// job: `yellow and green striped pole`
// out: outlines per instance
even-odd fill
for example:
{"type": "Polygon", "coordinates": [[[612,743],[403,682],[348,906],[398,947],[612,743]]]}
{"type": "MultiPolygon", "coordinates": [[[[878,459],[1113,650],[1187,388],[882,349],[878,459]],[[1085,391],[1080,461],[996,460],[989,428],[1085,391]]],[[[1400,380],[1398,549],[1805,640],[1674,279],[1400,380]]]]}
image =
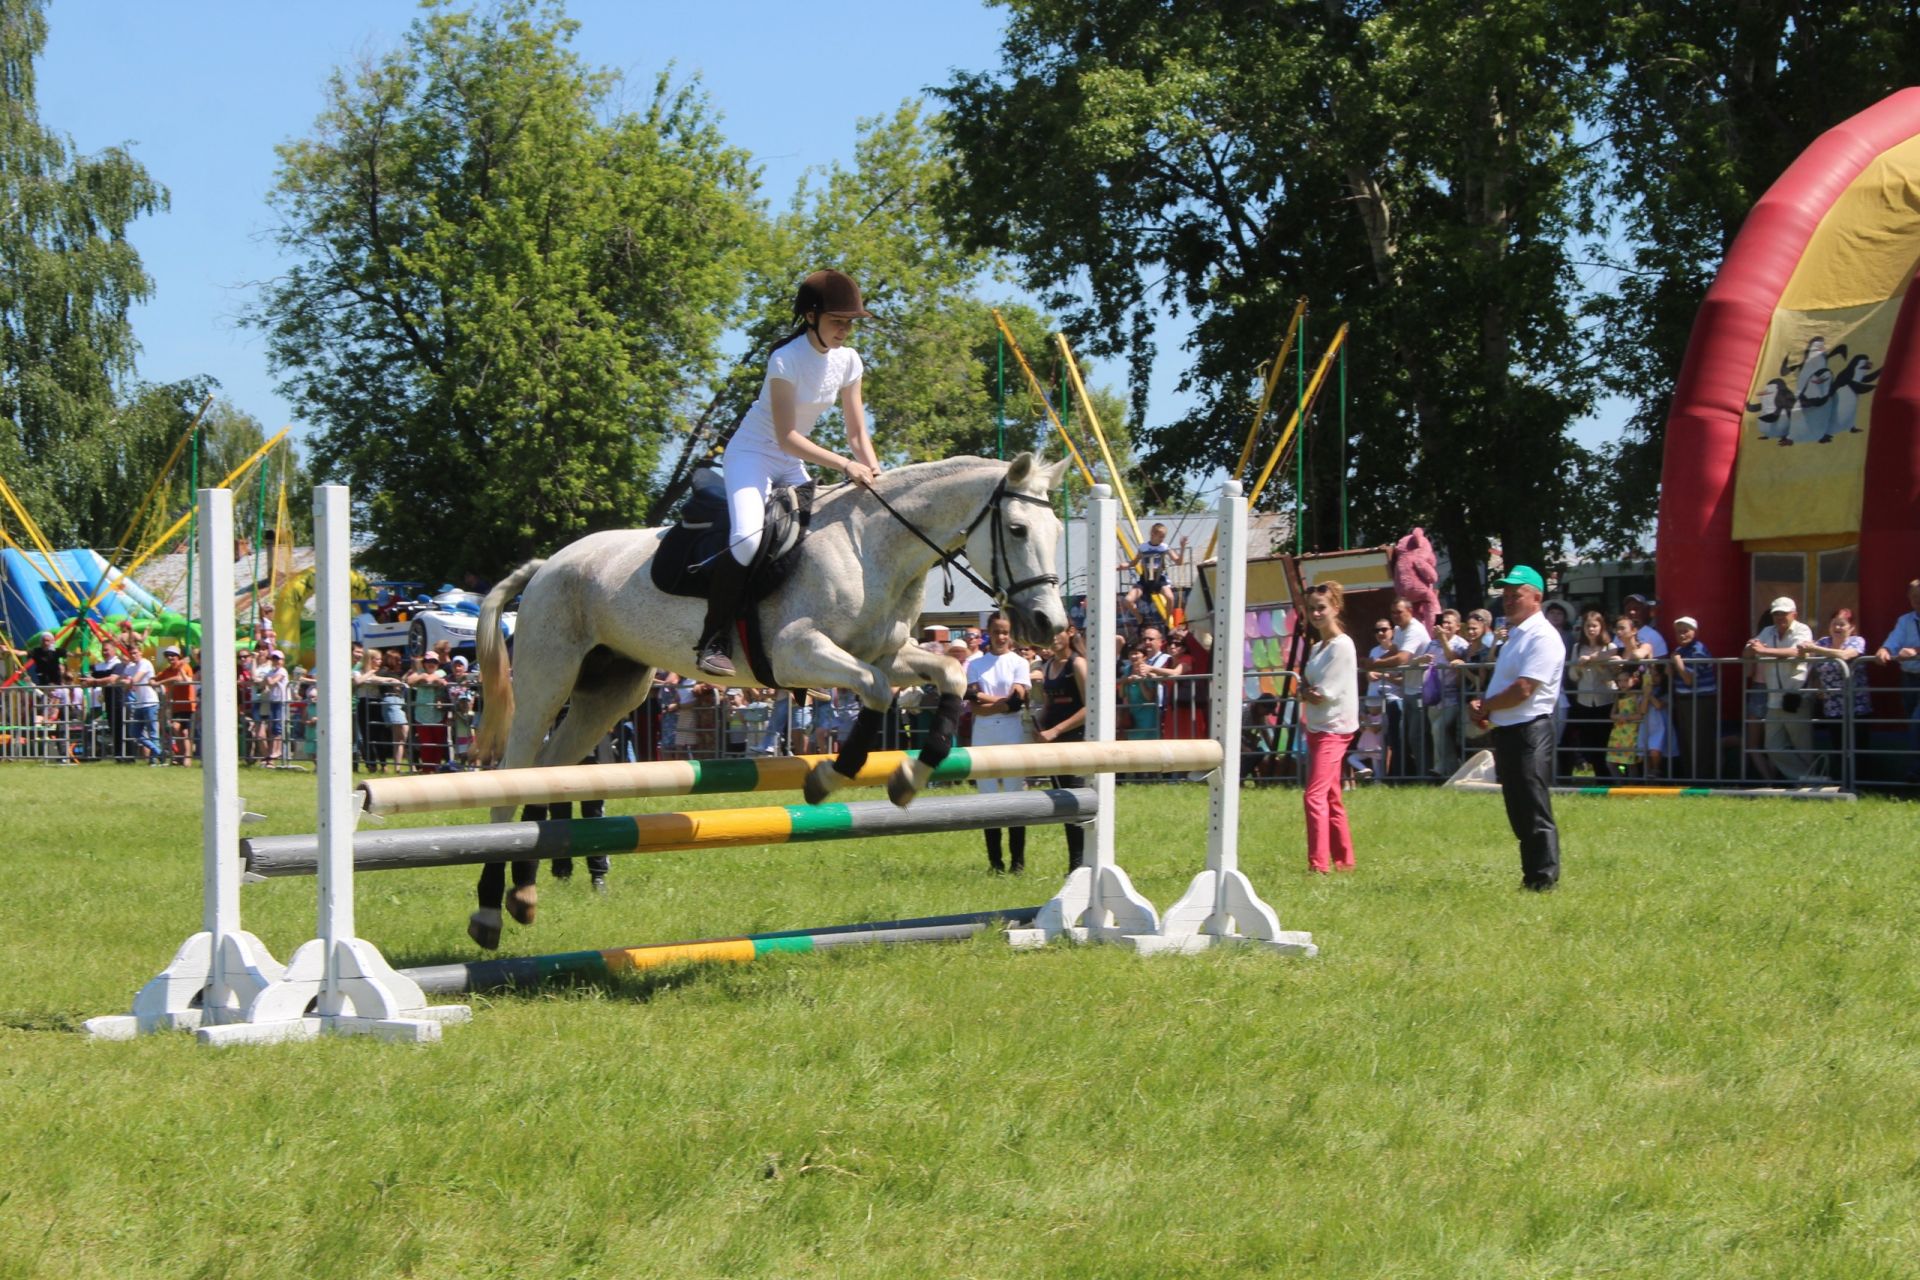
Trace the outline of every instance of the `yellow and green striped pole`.
{"type": "MultiPolygon", "coordinates": [[[[353,843],[356,872],[616,854],[800,843],[1085,822],[1096,817],[1099,802],[1093,789],[1080,788],[928,797],[903,810],[885,801],[778,806],[355,832],[353,843]]],[[[266,878],[315,874],[319,846],[316,834],[245,838],[240,845],[248,873],[266,878]]]]}
{"type": "Polygon", "coordinates": [[[890,945],[963,940],[1001,923],[1015,927],[1030,925],[1041,908],[1028,907],[712,939],[413,968],[400,971],[429,994],[450,994],[508,987],[530,989],[557,978],[603,979],[680,963],[747,963],[770,955],[805,953],[849,945],[890,945]]]}

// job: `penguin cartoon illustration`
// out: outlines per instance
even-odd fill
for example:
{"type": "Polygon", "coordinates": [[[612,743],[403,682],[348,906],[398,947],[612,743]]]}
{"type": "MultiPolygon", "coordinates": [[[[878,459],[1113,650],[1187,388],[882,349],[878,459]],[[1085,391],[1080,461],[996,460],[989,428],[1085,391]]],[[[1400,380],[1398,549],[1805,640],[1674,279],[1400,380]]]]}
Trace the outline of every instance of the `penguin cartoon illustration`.
{"type": "Polygon", "coordinates": [[[1822,364],[1804,382],[1804,388],[1799,395],[1800,423],[1804,428],[1803,439],[1818,439],[1819,443],[1831,442],[1835,408],[1833,394],[1834,374],[1822,364]]]}
{"type": "Polygon", "coordinates": [[[1796,394],[1781,377],[1768,381],[1760,403],[1747,405],[1748,412],[1757,414],[1762,440],[1778,438],[1784,442],[1792,428],[1795,415],[1796,394]]]}
{"type": "Polygon", "coordinates": [[[1856,423],[1859,398],[1875,390],[1875,384],[1881,372],[1867,355],[1861,354],[1852,357],[1835,378],[1832,395],[1834,408],[1831,434],[1860,433],[1863,429],[1856,423]]]}

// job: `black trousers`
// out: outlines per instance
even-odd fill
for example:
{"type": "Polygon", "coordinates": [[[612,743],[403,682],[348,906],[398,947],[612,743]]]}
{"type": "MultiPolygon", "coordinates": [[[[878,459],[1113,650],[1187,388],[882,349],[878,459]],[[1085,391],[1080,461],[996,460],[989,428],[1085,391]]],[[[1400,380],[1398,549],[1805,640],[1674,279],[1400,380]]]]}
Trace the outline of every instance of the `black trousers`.
{"type": "MultiPolygon", "coordinates": [[[[1063,827],[1068,855],[1067,869],[1069,873],[1083,865],[1086,834],[1086,829],[1083,825],[1069,823],[1063,827]]],[[[1073,789],[1087,786],[1086,777],[1078,775],[1055,775],[1051,781],[1055,789],[1073,789]]],[[[1085,739],[1077,737],[1063,740],[1080,741],[1085,739]]]]}
{"type": "Polygon", "coordinates": [[[1495,765],[1511,830],[1519,842],[1524,882],[1527,888],[1549,889],[1560,879],[1559,836],[1551,808],[1554,756],[1554,722],[1549,714],[1518,725],[1493,727],[1495,765]]]}

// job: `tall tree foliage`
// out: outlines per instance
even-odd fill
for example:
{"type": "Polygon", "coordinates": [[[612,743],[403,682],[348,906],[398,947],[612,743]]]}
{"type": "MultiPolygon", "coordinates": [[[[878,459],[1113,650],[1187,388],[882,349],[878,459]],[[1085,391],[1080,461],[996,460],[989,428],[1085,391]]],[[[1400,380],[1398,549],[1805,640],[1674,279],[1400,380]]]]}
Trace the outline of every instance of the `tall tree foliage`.
{"type": "Polygon", "coordinates": [[[753,175],[745,155],[725,143],[697,86],[676,87],[663,75],[641,111],[616,111],[613,78],[584,68],[566,46],[576,27],[552,9],[517,1],[487,15],[433,11],[413,25],[401,50],[331,79],[328,105],[312,137],[284,146],[274,201],[293,268],[265,291],[257,313],[286,392],[316,421],[315,471],[351,482],[369,517],[374,559],[385,570],[438,579],[471,567],[488,574],[594,529],[634,524],[646,507],[659,446],[717,370],[719,338],[733,320],[753,222],[753,175]]]}
{"type": "Polygon", "coordinates": [[[0,0],[0,253],[0,469],[46,534],[58,543],[109,545],[164,455],[168,417],[137,395],[123,409],[118,392],[131,374],[137,348],[127,314],[131,305],[150,296],[151,282],[126,234],[134,220],[167,207],[167,193],[123,147],[77,156],[69,139],[43,125],[37,115],[34,65],[48,34],[43,0],[0,0]]]}
{"type": "MultiPolygon", "coordinates": [[[[1437,533],[1464,585],[1475,582],[1490,541],[1527,557],[1598,527],[1592,459],[1568,431],[1591,401],[1592,381],[1576,319],[1572,245],[1590,229],[1593,159],[1574,131],[1599,86],[1569,6],[1547,0],[1464,6],[1439,0],[1155,3],[1151,0],[1005,0],[1011,15],[997,71],[959,75],[941,91],[955,169],[942,194],[955,226],[970,245],[1007,250],[1093,347],[1134,361],[1136,407],[1142,407],[1156,308],[1191,316],[1190,415],[1147,431],[1150,468],[1206,468],[1233,456],[1253,412],[1258,378],[1298,294],[1313,298],[1315,346],[1342,320],[1353,325],[1352,498],[1359,537],[1381,541],[1421,522],[1437,533]]],[[[1307,541],[1316,548],[1337,544],[1337,444],[1327,448],[1328,414],[1310,459],[1307,541]]]]}
{"type": "Polygon", "coordinates": [[[1616,469],[1629,490],[1651,495],[1659,474],[1666,412],[1699,303],[1753,203],[1821,133],[1899,89],[1920,82],[1920,12],[1910,0],[1879,0],[1836,6],[1812,6],[1792,0],[1706,0],[1685,5],[1625,3],[1614,6],[1604,32],[1612,81],[1601,121],[1615,162],[1609,184],[1617,240],[1610,259],[1620,268],[1616,285],[1596,303],[1609,382],[1634,405],[1627,436],[1617,447],[1616,469]]]}

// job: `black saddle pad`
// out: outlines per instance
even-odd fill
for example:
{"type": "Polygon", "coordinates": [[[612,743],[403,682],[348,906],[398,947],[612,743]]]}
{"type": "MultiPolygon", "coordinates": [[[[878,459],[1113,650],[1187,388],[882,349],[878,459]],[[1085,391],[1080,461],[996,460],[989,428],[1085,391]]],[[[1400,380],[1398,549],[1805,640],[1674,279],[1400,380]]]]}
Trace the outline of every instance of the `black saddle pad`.
{"type": "MultiPolygon", "coordinates": [[[[652,562],[655,587],[669,594],[701,599],[708,598],[712,564],[719,556],[729,554],[730,518],[724,481],[718,469],[705,467],[697,469],[675,525],[666,532],[652,562]]],[[[777,486],[771,491],[766,508],[764,533],[752,565],[745,604],[755,604],[778,589],[790,575],[810,524],[815,487],[811,482],[798,486],[777,486]]]]}

